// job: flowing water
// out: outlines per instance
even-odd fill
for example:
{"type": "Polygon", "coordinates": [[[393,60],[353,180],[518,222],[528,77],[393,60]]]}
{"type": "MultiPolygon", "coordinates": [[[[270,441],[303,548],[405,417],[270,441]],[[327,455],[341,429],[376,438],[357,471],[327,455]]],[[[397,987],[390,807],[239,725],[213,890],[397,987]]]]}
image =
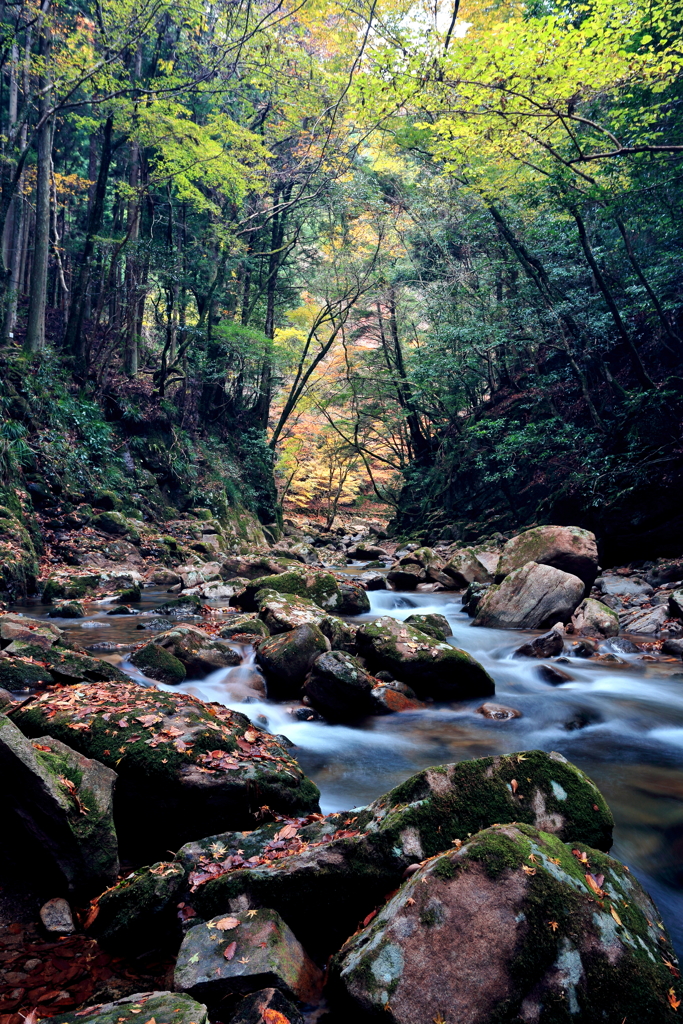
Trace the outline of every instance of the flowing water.
{"type": "MultiPolygon", "coordinates": [[[[371,718],[355,727],[296,720],[289,705],[256,699],[250,684],[255,671],[252,649],[242,647],[243,663],[235,668],[218,670],[202,680],[186,680],[179,689],[244,712],[274,733],[284,733],[298,746],[295,752],[305,772],[320,786],[323,811],[342,810],[365,804],[421,768],[435,764],[527,749],[557,750],[588,773],[604,793],[616,818],[614,855],[628,864],[657,902],[680,954],[683,950],[683,665],[643,661],[641,655],[619,655],[620,663],[573,658],[562,666],[573,678],[557,687],[540,679],[540,661],[512,658],[512,652],[529,634],[471,627],[471,620],[461,611],[459,595],[402,593],[379,591],[370,593],[371,612],[357,621],[385,614],[400,620],[417,611],[443,613],[453,628],[452,643],[476,656],[496,682],[496,696],[490,699],[521,711],[522,718],[490,721],[475,712],[482,700],[445,705],[434,704],[421,711],[371,718]]],[[[137,643],[153,634],[135,629],[142,620],[131,616],[108,616],[106,603],[86,620],[55,620],[84,646],[97,642],[137,643]]],[[[146,590],[139,608],[144,614],[168,598],[162,591],[146,590]]],[[[124,657],[120,665],[133,676],[149,684],[124,657]]],[[[115,657],[107,651],[92,652],[101,656],[115,657]]]]}

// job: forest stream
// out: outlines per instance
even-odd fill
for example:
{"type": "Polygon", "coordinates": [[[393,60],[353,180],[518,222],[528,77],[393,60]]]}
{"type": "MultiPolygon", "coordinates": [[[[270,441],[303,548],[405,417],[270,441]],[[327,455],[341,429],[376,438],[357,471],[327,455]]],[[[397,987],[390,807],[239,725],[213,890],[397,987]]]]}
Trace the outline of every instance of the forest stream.
{"type": "MultiPolygon", "coordinates": [[[[612,855],[628,864],[657,903],[679,953],[683,953],[683,789],[680,770],[683,759],[683,678],[679,664],[652,663],[641,655],[619,654],[620,663],[568,658],[563,667],[573,678],[559,686],[540,679],[539,669],[544,662],[512,658],[512,653],[531,633],[474,627],[460,606],[460,595],[403,593],[383,590],[369,593],[371,611],[354,622],[387,614],[401,621],[415,611],[445,614],[453,630],[450,642],[474,655],[496,681],[495,702],[517,709],[522,717],[501,721],[487,719],[476,713],[482,699],[433,705],[421,711],[370,718],[352,727],[294,718],[292,702],[274,703],[252,696],[249,683],[256,670],[253,647],[235,644],[243,655],[242,664],[172,688],[148,680],[127,660],[125,648],[117,654],[99,649],[92,653],[116,662],[138,681],[166,689],[181,689],[201,699],[248,713],[253,722],[276,734],[284,734],[297,746],[294,752],[304,771],[320,787],[322,813],[362,806],[426,766],[530,749],[557,750],[588,773],[605,795],[617,821],[612,855]]],[[[50,619],[84,647],[102,642],[126,645],[140,642],[136,616],[107,616],[108,604],[84,620],[50,619]]],[[[135,610],[146,617],[168,597],[162,588],[147,588],[135,610]]],[[[37,618],[44,611],[36,604],[29,613],[37,618]]],[[[601,651],[610,652],[609,640],[602,642],[601,651]]]]}

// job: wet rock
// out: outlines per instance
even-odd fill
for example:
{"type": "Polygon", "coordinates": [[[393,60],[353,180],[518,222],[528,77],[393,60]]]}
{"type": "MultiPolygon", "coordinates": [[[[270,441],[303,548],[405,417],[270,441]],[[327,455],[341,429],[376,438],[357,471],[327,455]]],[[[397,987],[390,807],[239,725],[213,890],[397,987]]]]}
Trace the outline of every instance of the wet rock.
{"type": "Polygon", "coordinates": [[[218,631],[218,636],[224,639],[229,640],[246,635],[265,638],[271,635],[267,625],[259,617],[257,613],[248,613],[246,614],[238,614],[230,618],[218,631]]]}
{"type": "Polygon", "coordinates": [[[264,907],[254,912],[244,911],[216,917],[189,930],[179,951],[174,974],[174,987],[206,1002],[209,1007],[217,1010],[226,997],[253,992],[269,987],[276,988],[288,995],[305,1003],[317,999],[322,988],[322,972],[310,959],[301,944],[276,911],[264,907]]]}
{"type": "Polygon", "coordinates": [[[392,556],[383,548],[378,546],[361,542],[361,543],[351,546],[348,550],[349,557],[358,560],[368,561],[373,560],[391,560],[392,556]]]}
{"type": "Polygon", "coordinates": [[[365,589],[362,586],[346,581],[337,580],[342,597],[342,602],[339,608],[337,609],[340,614],[353,616],[364,614],[370,611],[370,602],[365,589]]]}
{"type": "Polygon", "coordinates": [[[649,597],[654,592],[652,586],[638,576],[627,577],[609,574],[605,574],[597,578],[594,583],[594,588],[599,594],[616,599],[619,608],[625,599],[630,600],[634,598],[649,597]]]}
{"type": "Polygon", "coordinates": [[[13,662],[17,667],[21,658],[32,658],[43,663],[41,670],[48,682],[72,683],[84,680],[95,681],[116,681],[127,682],[129,678],[124,672],[114,665],[86,654],[63,647],[59,643],[45,651],[28,642],[15,640],[2,652],[6,656],[14,655],[13,662]]]}
{"type": "Polygon", "coordinates": [[[274,636],[260,644],[257,651],[256,659],[266,678],[269,696],[277,696],[283,698],[299,696],[305,679],[311,667],[318,656],[331,649],[330,642],[316,625],[304,625],[294,629],[274,636]]]}
{"type": "Polygon", "coordinates": [[[427,705],[416,699],[414,692],[408,688],[408,693],[403,692],[396,683],[386,683],[373,686],[371,693],[372,709],[373,714],[386,714],[422,710],[427,705]]]}
{"type": "Polygon", "coordinates": [[[233,667],[241,663],[241,656],[236,652],[223,640],[215,640],[203,630],[198,627],[182,624],[154,637],[153,644],[162,648],[180,662],[184,667],[186,674],[191,677],[203,677],[219,668],[233,667]]]}
{"type": "Polygon", "coordinates": [[[446,844],[496,822],[522,821],[574,843],[589,843],[609,850],[613,824],[610,810],[592,781],[560,755],[528,750],[522,754],[477,759],[423,770],[365,808],[301,823],[285,829],[281,824],[266,825],[246,836],[236,833],[214,836],[185,846],[177,858],[188,869],[191,893],[185,898],[202,918],[228,911],[244,899],[249,907],[267,906],[276,909],[304,944],[322,955],[335,949],[357,925],[399,883],[406,868],[442,850],[446,844]]]}
{"type": "Polygon", "coordinates": [[[410,625],[438,641],[444,641],[452,635],[452,629],[445,616],[433,613],[426,614],[412,614],[405,619],[405,622],[410,625]]]}
{"type": "Polygon", "coordinates": [[[159,586],[172,586],[182,582],[180,576],[172,570],[165,568],[157,568],[150,574],[149,579],[150,583],[159,586]]]}
{"type": "Polygon", "coordinates": [[[197,614],[201,611],[202,602],[198,595],[184,595],[184,596],[170,600],[158,606],[156,610],[158,614],[175,618],[183,618],[188,615],[197,614]]]}
{"type": "MultiPolygon", "coordinates": [[[[662,653],[677,656],[683,658],[683,640],[679,639],[667,639],[662,646],[662,653]]],[[[634,643],[633,647],[638,651],[640,650],[634,643]]]]}
{"type": "Polygon", "coordinates": [[[513,708],[490,702],[486,702],[477,709],[477,713],[488,719],[497,720],[508,720],[523,717],[521,712],[513,708]]]}
{"type": "Polygon", "coordinates": [[[424,569],[418,565],[413,564],[393,568],[388,572],[386,577],[387,581],[395,590],[402,591],[408,591],[415,590],[418,584],[427,582],[427,575],[424,569]]]}
{"type": "Polygon", "coordinates": [[[440,700],[456,700],[474,696],[489,696],[495,692],[494,683],[480,664],[467,653],[446,643],[437,641],[411,626],[386,616],[362,625],[357,634],[358,649],[365,658],[370,671],[387,670],[413,687],[419,697],[430,696],[440,700]]]}
{"type": "Polygon", "coordinates": [[[487,591],[491,588],[491,584],[472,583],[467,588],[462,598],[463,609],[469,616],[474,617],[481,601],[487,591]]]}
{"type": "Polygon", "coordinates": [[[272,590],[285,595],[289,594],[309,599],[326,611],[334,613],[341,609],[344,599],[337,580],[331,573],[309,567],[302,567],[281,573],[252,580],[239,597],[239,606],[246,611],[252,611],[257,607],[255,597],[259,590],[272,590]]]}
{"type": "Polygon", "coordinates": [[[53,624],[43,620],[33,619],[14,613],[8,613],[0,616],[0,647],[5,648],[17,639],[32,643],[45,649],[51,647],[58,642],[63,635],[63,631],[53,624]]]}
{"type": "Polygon", "coordinates": [[[31,661],[25,661],[20,658],[10,658],[3,653],[0,656],[0,686],[11,692],[20,692],[26,690],[38,689],[55,681],[47,669],[31,661]]]}
{"type": "Polygon", "coordinates": [[[545,681],[553,685],[559,685],[569,681],[573,681],[574,677],[565,671],[556,667],[555,665],[543,665],[538,668],[538,676],[545,681]]]}
{"type": "Polygon", "coordinates": [[[580,864],[568,845],[527,825],[500,825],[474,835],[465,845],[426,862],[400,889],[366,928],[349,939],[331,965],[332,987],[346,997],[346,1019],[380,1019],[391,1024],[432,1024],[457,1008],[457,1019],[473,1024],[489,1024],[493,1021],[592,1020],[665,1020],[670,992],[680,993],[680,985],[662,960],[674,963],[672,947],[653,902],[622,865],[596,850],[586,849],[587,865],[580,864]]]}
{"type": "Polygon", "coordinates": [[[191,565],[180,567],[177,570],[183,584],[183,588],[188,590],[195,587],[214,581],[220,581],[222,578],[222,565],[218,562],[206,562],[199,565],[191,565]]]}
{"type": "Polygon", "coordinates": [[[171,619],[151,616],[153,617],[141,617],[136,625],[136,629],[140,630],[160,632],[172,627],[173,624],[171,619]]]}
{"type": "Polygon", "coordinates": [[[176,685],[182,682],[186,677],[186,670],[184,665],[173,655],[162,647],[151,642],[131,654],[131,662],[147,676],[152,679],[171,685],[176,685]]]}
{"type": "Polygon", "coordinates": [[[64,898],[55,898],[50,900],[41,907],[39,913],[41,922],[48,933],[55,935],[71,935],[76,931],[70,906],[64,898]]]}
{"type": "Polygon", "coordinates": [[[427,547],[420,547],[399,558],[399,564],[404,566],[414,564],[426,570],[429,569],[441,570],[444,565],[444,560],[433,548],[427,547]]]}
{"type": "Polygon", "coordinates": [[[451,578],[454,586],[458,589],[465,589],[471,584],[476,583],[485,584],[493,582],[493,578],[471,549],[461,549],[452,553],[449,561],[444,567],[443,572],[451,578]]]}
{"type": "Polygon", "coordinates": [[[118,605],[107,613],[107,615],[136,615],[140,613],[127,605],[118,605]]]}
{"type": "Polygon", "coordinates": [[[86,614],[82,604],[78,601],[63,601],[53,605],[47,613],[49,617],[62,618],[83,618],[86,614]]]}
{"type": "Polygon", "coordinates": [[[87,931],[106,948],[126,953],[168,946],[177,946],[180,940],[180,930],[177,912],[178,894],[185,879],[185,872],[181,865],[173,862],[160,862],[135,870],[116,885],[100,895],[93,905],[97,910],[97,915],[87,931]]]}
{"type": "Polygon", "coordinates": [[[371,696],[373,681],[355,657],[345,652],[332,650],[317,657],[313,664],[304,684],[303,691],[311,705],[327,719],[331,721],[350,721],[372,713],[374,708],[371,696]]]}
{"type": "Polygon", "coordinates": [[[234,1015],[230,1019],[230,1024],[261,1024],[265,1021],[274,1024],[304,1024],[304,1019],[294,1004],[289,1000],[276,988],[266,988],[245,997],[239,1002],[234,1015]]]}
{"type": "Polygon", "coordinates": [[[140,601],[142,597],[142,593],[140,585],[136,584],[123,590],[117,594],[115,599],[117,604],[126,605],[132,603],[136,603],[140,601]]]}
{"type": "Polygon", "coordinates": [[[387,585],[386,576],[380,573],[365,571],[353,577],[366,591],[374,591],[387,589],[387,585]]]}
{"type": "Polygon", "coordinates": [[[578,527],[549,526],[539,526],[526,531],[508,541],[503,548],[496,571],[496,579],[499,583],[509,574],[531,562],[550,566],[581,579],[586,586],[591,586],[597,574],[598,562],[598,553],[594,534],[578,527]]]}
{"type": "Polygon", "coordinates": [[[256,595],[256,602],[259,609],[259,618],[263,620],[268,630],[268,635],[273,635],[291,630],[303,625],[314,625],[319,626],[328,614],[310,599],[293,596],[286,596],[270,590],[263,590],[256,595]]]}
{"type": "Polygon", "coordinates": [[[528,562],[505,577],[502,583],[489,589],[477,607],[474,625],[497,628],[526,629],[542,628],[558,621],[568,621],[583,596],[584,584],[580,578],[549,565],[528,562]]]}
{"type": "Polygon", "coordinates": [[[208,1024],[207,1008],[183,993],[171,992],[136,993],[111,1003],[99,1004],[81,1009],[76,1017],[73,1011],[61,1015],[42,1019],[50,1024],[75,1024],[76,1019],[84,1024],[134,1024],[158,1020],[162,1024],[208,1024]]]}
{"type": "Polygon", "coordinates": [[[600,635],[604,637],[611,637],[619,634],[619,617],[615,612],[604,604],[592,598],[585,598],[577,608],[572,618],[572,625],[576,634],[585,633],[591,635],[600,635]]]}
{"type": "Polygon", "coordinates": [[[675,589],[669,596],[669,606],[671,615],[679,618],[683,618],[683,589],[675,589]]]}
{"type": "Polygon", "coordinates": [[[568,652],[572,657],[588,658],[592,657],[598,653],[598,646],[596,642],[588,639],[570,642],[568,646],[568,652]]]}
{"type": "MultiPolygon", "coordinates": [[[[614,637],[609,639],[609,646],[611,650],[621,654],[632,654],[641,653],[641,648],[632,641],[626,638],[620,637],[614,637]]],[[[666,641],[661,649],[665,651],[667,643],[671,643],[671,641],[666,641]]]]}
{"type": "Polygon", "coordinates": [[[539,636],[535,637],[530,641],[520,646],[514,653],[515,657],[549,658],[561,654],[564,646],[564,638],[562,634],[552,628],[551,630],[539,636]]]}
{"type": "MultiPolygon", "coordinates": [[[[92,760],[51,736],[41,736],[31,741],[7,718],[0,716],[0,796],[5,818],[19,822],[26,836],[27,852],[36,857],[44,872],[74,892],[91,894],[113,883],[118,871],[118,851],[113,819],[113,795],[116,773],[96,760],[92,760]]],[[[7,855],[17,854],[12,848],[17,841],[12,828],[3,828],[7,855]]]]}
{"type": "Polygon", "coordinates": [[[139,860],[155,860],[198,835],[208,834],[218,828],[253,828],[259,807],[264,803],[280,813],[306,813],[316,809],[319,793],[278,739],[259,730],[243,715],[218,705],[209,705],[189,695],[159,690],[130,683],[81,684],[55,693],[45,693],[14,713],[17,725],[29,736],[49,735],[68,743],[82,753],[116,769],[119,776],[116,793],[116,826],[120,842],[139,860]]]}

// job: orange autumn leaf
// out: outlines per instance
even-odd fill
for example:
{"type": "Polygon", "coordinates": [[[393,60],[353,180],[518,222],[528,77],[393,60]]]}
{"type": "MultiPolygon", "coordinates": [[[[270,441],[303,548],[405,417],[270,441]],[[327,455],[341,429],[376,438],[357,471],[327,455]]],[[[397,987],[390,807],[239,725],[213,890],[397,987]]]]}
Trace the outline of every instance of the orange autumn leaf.
{"type": "Polygon", "coordinates": [[[552,930],[554,932],[558,930],[559,926],[558,922],[553,920],[554,921],[549,921],[548,923],[552,930]]]}
{"type": "Polygon", "coordinates": [[[611,914],[617,925],[622,925],[621,919],[616,911],[613,906],[610,906],[610,910],[611,914]]]}
{"type": "Polygon", "coordinates": [[[526,865],[522,865],[522,869],[525,874],[530,875],[535,875],[536,873],[536,869],[528,866],[526,865]]]}
{"type": "Polygon", "coordinates": [[[215,927],[220,931],[231,930],[239,926],[240,922],[237,918],[228,916],[221,919],[215,923],[215,927]]]}
{"type": "Polygon", "coordinates": [[[667,959],[662,958],[664,964],[676,978],[680,977],[680,973],[673,963],[667,959]]]}
{"type": "Polygon", "coordinates": [[[262,1011],[262,1017],[265,1024],[291,1024],[290,1020],[285,1015],[278,1011],[271,1008],[267,1008],[262,1011]]]}
{"type": "Polygon", "coordinates": [[[681,1004],[681,1000],[676,997],[675,991],[672,986],[669,990],[667,996],[669,1004],[672,1008],[677,1011],[681,1004]]]}
{"type": "Polygon", "coordinates": [[[518,787],[518,783],[516,779],[512,779],[510,785],[513,793],[514,795],[517,791],[518,787]]]}
{"type": "Polygon", "coordinates": [[[588,885],[596,895],[601,896],[605,895],[603,891],[598,884],[596,878],[591,874],[586,874],[585,879],[588,885]]]}

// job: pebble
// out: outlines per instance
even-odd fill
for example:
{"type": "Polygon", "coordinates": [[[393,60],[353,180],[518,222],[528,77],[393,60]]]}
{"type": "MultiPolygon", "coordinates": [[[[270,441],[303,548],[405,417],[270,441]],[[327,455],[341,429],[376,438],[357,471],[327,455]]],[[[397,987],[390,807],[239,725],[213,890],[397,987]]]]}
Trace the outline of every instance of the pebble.
{"type": "Polygon", "coordinates": [[[46,930],[51,933],[61,935],[69,935],[75,933],[75,928],[70,907],[66,900],[62,898],[56,898],[49,901],[41,907],[39,914],[42,923],[46,930]]]}

